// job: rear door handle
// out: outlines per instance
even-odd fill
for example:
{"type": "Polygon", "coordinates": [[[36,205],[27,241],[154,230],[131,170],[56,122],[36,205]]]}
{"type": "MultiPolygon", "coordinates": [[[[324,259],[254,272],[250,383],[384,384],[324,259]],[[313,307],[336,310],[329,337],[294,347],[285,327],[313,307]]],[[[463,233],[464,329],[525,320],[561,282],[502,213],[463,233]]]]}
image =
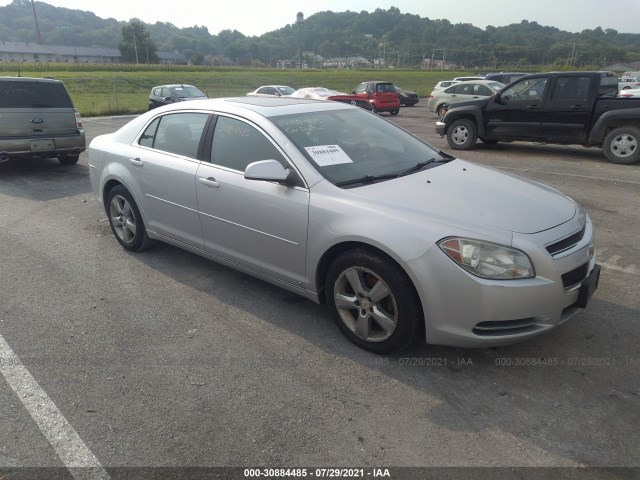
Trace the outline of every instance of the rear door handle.
{"type": "Polygon", "coordinates": [[[200,183],[208,187],[213,188],[219,188],[220,184],[212,177],[204,178],[200,177],[198,180],[200,183]]]}
{"type": "Polygon", "coordinates": [[[138,158],[130,158],[129,161],[131,164],[137,167],[141,167],[145,164],[138,158]]]}
{"type": "Polygon", "coordinates": [[[573,105],[568,108],[571,110],[583,110],[585,109],[584,105],[573,105]]]}

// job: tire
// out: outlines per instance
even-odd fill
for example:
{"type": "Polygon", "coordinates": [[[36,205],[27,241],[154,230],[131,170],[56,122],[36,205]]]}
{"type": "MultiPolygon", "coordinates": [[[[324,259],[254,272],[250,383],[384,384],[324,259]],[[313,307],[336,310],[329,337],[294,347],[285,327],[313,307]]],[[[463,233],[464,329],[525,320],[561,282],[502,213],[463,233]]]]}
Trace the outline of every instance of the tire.
{"type": "Polygon", "coordinates": [[[327,273],[325,293],[327,304],[339,329],[350,341],[364,349],[379,354],[388,354],[399,351],[408,346],[417,338],[424,320],[420,303],[413,284],[401,267],[389,259],[365,249],[357,249],[344,253],[334,260],[327,273]]]}
{"type": "Polygon", "coordinates": [[[390,115],[394,116],[398,115],[399,111],[399,109],[395,109],[395,110],[390,111],[390,115]]]}
{"type": "Polygon", "coordinates": [[[61,156],[57,158],[61,165],[63,165],[68,166],[77,164],[79,160],[79,155],[61,155],[61,156]]]}
{"type": "Polygon", "coordinates": [[[474,145],[477,138],[477,130],[474,124],[470,121],[466,119],[458,119],[453,121],[447,130],[447,140],[451,148],[455,150],[470,150],[474,145]]]}
{"type": "Polygon", "coordinates": [[[602,148],[607,159],[612,163],[630,165],[640,161],[640,129],[636,127],[628,126],[617,128],[608,133],[605,137],[602,148]]]}
{"type": "Polygon", "coordinates": [[[370,103],[371,107],[371,111],[376,114],[378,114],[379,113],[375,105],[376,104],[370,103]]]}
{"type": "Polygon", "coordinates": [[[152,246],[154,242],[148,237],[144,223],[137,205],[128,190],[123,185],[118,185],[110,190],[105,207],[106,211],[113,234],[121,245],[126,249],[130,251],[142,251],[152,246]]]}

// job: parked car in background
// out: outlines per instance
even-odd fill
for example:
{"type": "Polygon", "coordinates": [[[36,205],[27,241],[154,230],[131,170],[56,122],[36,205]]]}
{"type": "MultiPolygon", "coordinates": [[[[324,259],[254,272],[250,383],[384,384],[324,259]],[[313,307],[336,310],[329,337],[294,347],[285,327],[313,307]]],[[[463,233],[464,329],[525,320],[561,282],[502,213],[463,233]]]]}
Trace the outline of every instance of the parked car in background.
{"type": "Polygon", "coordinates": [[[86,148],[85,134],[80,115],[63,83],[56,79],[21,77],[0,77],[0,162],[5,162],[12,158],[46,158],[55,157],[62,165],[72,165],[78,162],[79,156],[86,148]]]}
{"type": "Polygon", "coordinates": [[[290,95],[291,97],[312,99],[338,101],[336,102],[347,103],[371,111],[373,106],[367,101],[357,96],[325,88],[326,87],[305,87],[295,91],[290,95]]]}
{"type": "Polygon", "coordinates": [[[484,76],[484,80],[492,80],[500,82],[506,85],[512,82],[525,75],[527,73],[517,72],[501,72],[499,73],[490,73],[484,76]]]}
{"type": "MultiPolygon", "coordinates": [[[[444,154],[393,123],[348,105],[290,97],[274,98],[240,97],[177,104],[142,114],[114,133],[96,137],[89,146],[90,183],[98,202],[103,206],[116,241],[129,252],[151,247],[154,240],[165,242],[270,282],[313,301],[326,304],[339,329],[352,343],[378,354],[394,353],[421,338],[428,343],[470,347],[498,346],[526,340],[558,327],[586,306],[597,287],[600,268],[596,263],[593,225],[584,207],[557,191],[534,182],[444,154]]],[[[236,295],[249,302],[253,293],[240,282],[229,282],[238,285],[236,295]]],[[[296,317],[297,328],[303,329],[304,316],[296,317]]]]}
{"type": "Polygon", "coordinates": [[[444,89],[457,83],[459,83],[459,81],[455,80],[447,80],[445,81],[441,81],[436,84],[433,89],[434,90],[444,90],[444,89]]]}
{"type": "Polygon", "coordinates": [[[396,85],[395,84],[395,88],[401,105],[407,106],[411,107],[419,103],[419,97],[417,93],[412,91],[405,90],[396,85]]]}
{"type": "Polygon", "coordinates": [[[262,86],[251,92],[247,93],[247,96],[273,96],[277,97],[282,96],[288,96],[292,94],[297,90],[289,86],[279,85],[265,85],[267,86],[262,86]]]}
{"type": "Polygon", "coordinates": [[[456,77],[452,80],[459,82],[469,81],[476,80],[483,80],[484,78],[484,76],[477,75],[479,76],[466,76],[456,77]]]}
{"type": "Polygon", "coordinates": [[[635,89],[640,88],[640,81],[638,78],[629,76],[624,76],[619,78],[618,79],[618,86],[619,90],[635,89]]]}
{"type": "Polygon", "coordinates": [[[178,102],[205,99],[209,96],[197,88],[191,85],[179,84],[171,84],[153,87],[150,94],[148,109],[150,110],[162,106],[178,102]]]}
{"type": "Polygon", "coordinates": [[[504,141],[525,141],[601,148],[606,158],[613,163],[629,165],[640,162],[640,98],[620,98],[616,73],[604,71],[574,71],[570,72],[552,72],[528,75],[517,80],[491,97],[451,105],[443,119],[436,122],[436,133],[446,137],[450,147],[455,150],[467,150],[473,148],[479,138],[485,145],[504,141]]]}
{"type": "Polygon", "coordinates": [[[388,112],[392,115],[396,115],[399,113],[400,105],[398,94],[393,83],[384,81],[367,81],[359,84],[351,93],[367,101],[371,104],[373,112],[388,112]]]}
{"type": "Polygon", "coordinates": [[[618,94],[618,97],[623,98],[640,97],[640,88],[636,88],[632,89],[628,89],[620,90],[618,94]]]}
{"type": "Polygon", "coordinates": [[[446,106],[470,100],[479,99],[489,97],[505,86],[500,82],[488,80],[474,80],[461,82],[454,85],[443,90],[434,90],[429,97],[427,105],[428,110],[436,113],[438,117],[443,117],[446,106]]]}

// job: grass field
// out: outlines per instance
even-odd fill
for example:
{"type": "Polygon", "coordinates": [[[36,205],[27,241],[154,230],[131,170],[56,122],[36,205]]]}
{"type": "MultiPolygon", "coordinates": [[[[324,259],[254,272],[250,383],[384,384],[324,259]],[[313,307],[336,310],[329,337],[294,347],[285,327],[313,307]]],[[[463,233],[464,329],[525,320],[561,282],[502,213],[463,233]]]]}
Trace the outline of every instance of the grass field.
{"type": "Polygon", "coordinates": [[[140,113],[147,110],[149,92],[153,86],[172,83],[182,83],[195,85],[211,97],[243,96],[259,86],[267,84],[282,84],[298,88],[312,86],[321,86],[348,93],[363,80],[382,80],[391,81],[405,89],[417,92],[421,98],[428,96],[437,82],[473,72],[408,70],[289,70],[237,68],[146,65],[115,65],[25,64],[19,65],[5,63],[0,65],[0,76],[13,76],[54,77],[64,82],[82,116],[99,116],[130,113],[140,113]]]}

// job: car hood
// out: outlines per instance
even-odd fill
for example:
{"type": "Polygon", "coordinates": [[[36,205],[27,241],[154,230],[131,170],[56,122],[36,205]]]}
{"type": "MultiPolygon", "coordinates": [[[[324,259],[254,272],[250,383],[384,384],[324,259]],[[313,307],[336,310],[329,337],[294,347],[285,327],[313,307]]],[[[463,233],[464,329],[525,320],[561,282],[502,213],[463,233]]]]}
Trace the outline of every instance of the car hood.
{"type": "Polygon", "coordinates": [[[390,208],[405,213],[411,213],[448,223],[457,223],[466,228],[473,225],[483,225],[508,231],[526,234],[535,233],[549,229],[568,221],[576,214],[577,206],[572,200],[554,189],[519,177],[457,159],[445,164],[415,174],[350,190],[369,205],[377,204],[380,209],[390,208]]]}

